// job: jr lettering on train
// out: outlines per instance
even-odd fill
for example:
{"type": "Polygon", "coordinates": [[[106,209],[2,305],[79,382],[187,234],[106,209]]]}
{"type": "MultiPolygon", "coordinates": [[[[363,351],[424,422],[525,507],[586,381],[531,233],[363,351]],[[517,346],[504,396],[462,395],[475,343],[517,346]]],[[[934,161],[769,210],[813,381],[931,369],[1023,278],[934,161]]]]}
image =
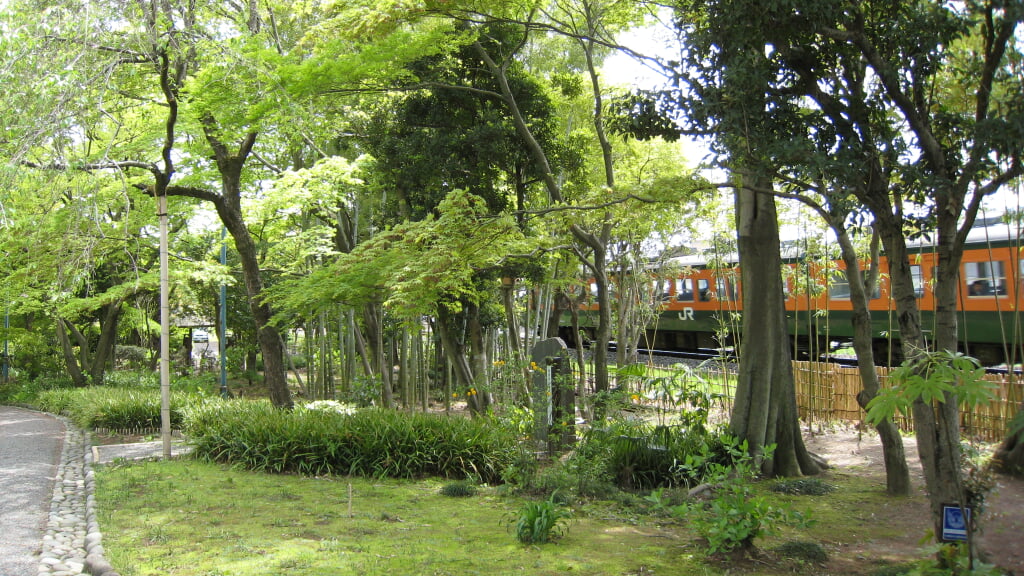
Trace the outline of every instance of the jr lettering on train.
{"type": "Polygon", "coordinates": [[[694,309],[690,307],[685,307],[682,311],[678,313],[678,320],[694,320],[694,309]]]}

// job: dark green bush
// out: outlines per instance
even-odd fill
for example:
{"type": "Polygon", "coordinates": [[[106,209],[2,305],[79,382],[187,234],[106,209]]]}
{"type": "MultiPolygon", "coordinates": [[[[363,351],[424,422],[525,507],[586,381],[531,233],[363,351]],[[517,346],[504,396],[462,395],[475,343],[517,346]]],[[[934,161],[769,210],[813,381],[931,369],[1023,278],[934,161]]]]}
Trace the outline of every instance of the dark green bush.
{"type": "Polygon", "coordinates": [[[515,439],[513,434],[490,420],[368,409],[349,415],[317,410],[281,411],[264,402],[226,402],[210,399],[189,407],[184,431],[194,446],[194,455],[207,460],[230,463],[254,470],[277,473],[288,472],[315,475],[330,474],[409,478],[427,476],[463,478],[471,477],[483,482],[496,482],[515,455],[515,439]]]}
{"type": "Polygon", "coordinates": [[[682,465],[687,460],[687,456],[702,455],[711,462],[718,461],[714,455],[721,451],[724,455],[719,438],[703,430],[691,429],[675,426],[657,426],[642,422],[628,421],[616,421],[603,428],[592,429],[586,434],[578,452],[578,457],[604,462],[608,477],[623,489],[648,490],[663,486],[689,485],[700,481],[702,470],[688,468],[682,465]]]}
{"type": "Polygon", "coordinates": [[[115,348],[115,362],[117,366],[132,370],[139,370],[149,365],[151,351],[144,347],[128,345],[117,345],[115,348]]]}
{"type": "Polygon", "coordinates": [[[0,403],[20,405],[34,405],[39,394],[47,390],[70,388],[74,385],[69,377],[50,376],[31,379],[16,378],[11,380],[6,384],[0,386],[0,403]]]}

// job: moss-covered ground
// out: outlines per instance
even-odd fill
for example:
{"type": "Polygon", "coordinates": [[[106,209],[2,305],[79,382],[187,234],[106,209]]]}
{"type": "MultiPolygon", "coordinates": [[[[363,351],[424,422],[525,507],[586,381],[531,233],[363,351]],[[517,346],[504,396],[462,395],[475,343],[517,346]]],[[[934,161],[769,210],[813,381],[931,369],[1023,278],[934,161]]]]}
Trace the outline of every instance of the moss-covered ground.
{"type": "Polygon", "coordinates": [[[787,531],[758,540],[759,555],[709,559],[687,520],[658,513],[637,495],[624,495],[614,501],[572,502],[573,516],[562,537],[549,544],[529,547],[518,542],[509,529],[526,499],[495,487],[480,487],[472,497],[457,498],[441,495],[444,479],[407,481],[354,478],[314,478],[253,473],[195,461],[184,460],[103,466],[97,470],[97,501],[109,560],[125,576],[160,575],[244,576],[253,575],[453,575],[572,574],[591,575],[786,574],[869,574],[922,557],[915,543],[923,535],[926,505],[923,497],[890,499],[876,477],[832,471],[822,478],[836,489],[823,497],[770,493],[768,481],[758,487],[778,502],[809,510],[817,522],[811,529],[787,531]],[[787,557],[772,551],[794,549],[793,542],[817,544],[828,556],[787,557]]]}

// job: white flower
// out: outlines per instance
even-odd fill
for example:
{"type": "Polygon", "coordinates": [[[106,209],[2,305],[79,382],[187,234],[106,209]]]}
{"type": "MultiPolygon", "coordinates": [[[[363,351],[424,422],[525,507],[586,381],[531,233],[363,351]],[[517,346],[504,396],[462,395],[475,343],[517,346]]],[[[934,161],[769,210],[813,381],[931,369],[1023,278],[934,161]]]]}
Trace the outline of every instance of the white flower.
{"type": "Polygon", "coordinates": [[[304,408],[308,410],[314,410],[328,412],[335,412],[342,415],[347,415],[354,414],[357,409],[353,406],[335,401],[328,400],[312,401],[304,405],[304,408]]]}

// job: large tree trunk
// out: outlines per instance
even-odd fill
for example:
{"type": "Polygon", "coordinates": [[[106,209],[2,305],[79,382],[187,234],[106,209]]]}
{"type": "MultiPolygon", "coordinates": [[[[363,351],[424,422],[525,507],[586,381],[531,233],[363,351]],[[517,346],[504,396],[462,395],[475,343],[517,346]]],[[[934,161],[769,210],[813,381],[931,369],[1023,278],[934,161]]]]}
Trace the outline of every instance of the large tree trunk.
{"type": "MultiPolygon", "coordinates": [[[[747,441],[750,454],[758,460],[762,473],[768,476],[794,476],[820,473],[820,467],[807,451],[800,433],[796,404],[789,340],[787,336],[778,226],[774,196],[738,187],[735,193],[739,253],[743,291],[743,331],[736,396],[730,422],[731,431],[739,438],[747,441]],[[771,459],[764,458],[764,448],[774,443],[776,447],[771,459]]],[[[770,187],[755,181],[754,189],[766,189],[770,187]]]]}

